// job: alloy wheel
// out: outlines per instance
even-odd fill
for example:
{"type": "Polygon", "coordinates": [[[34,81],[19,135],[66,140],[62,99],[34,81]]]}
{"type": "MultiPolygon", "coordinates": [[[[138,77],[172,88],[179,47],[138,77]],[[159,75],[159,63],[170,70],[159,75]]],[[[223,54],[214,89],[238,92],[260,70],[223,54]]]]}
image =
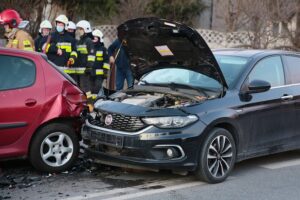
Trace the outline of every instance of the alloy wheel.
{"type": "Polygon", "coordinates": [[[54,167],[59,167],[65,165],[71,158],[74,150],[74,146],[72,141],[70,137],[66,134],[62,132],[55,132],[50,134],[45,138],[41,144],[40,149],[40,154],[43,161],[48,165],[54,167]]]}
{"type": "Polygon", "coordinates": [[[230,167],[232,164],[233,156],[232,145],[230,141],[227,137],[223,135],[218,135],[220,136],[215,137],[210,144],[207,153],[207,166],[210,173],[214,178],[221,178],[225,176],[230,169],[230,167]]]}

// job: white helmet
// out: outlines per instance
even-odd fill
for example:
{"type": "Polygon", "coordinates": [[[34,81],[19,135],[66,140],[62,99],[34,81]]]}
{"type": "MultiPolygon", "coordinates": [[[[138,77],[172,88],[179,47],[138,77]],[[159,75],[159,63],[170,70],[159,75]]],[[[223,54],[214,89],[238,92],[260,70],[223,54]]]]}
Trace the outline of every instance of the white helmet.
{"type": "Polygon", "coordinates": [[[66,29],[72,29],[76,30],[76,26],[74,22],[70,21],[69,21],[67,25],[66,29]]]}
{"type": "Polygon", "coordinates": [[[68,23],[68,18],[64,15],[59,15],[55,20],[56,22],[60,22],[65,24],[66,27],[68,23]]]}
{"type": "Polygon", "coordinates": [[[104,42],[103,37],[104,36],[102,32],[100,30],[96,29],[92,32],[92,35],[100,38],[100,42],[103,43],[104,42]]]}
{"type": "Polygon", "coordinates": [[[89,33],[92,32],[91,26],[89,22],[85,20],[80,20],[82,21],[79,21],[76,25],[77,28],[81,28],[85,30],[84,31],[85,33],[89,33]]]}
{"type": "Polygon", "coordinates": [[[41,34],[42,29],[45,28],[52,29],[52,24],[49,22],[51,21],[45,20],[41,22],[39,31],[41,34]]]}

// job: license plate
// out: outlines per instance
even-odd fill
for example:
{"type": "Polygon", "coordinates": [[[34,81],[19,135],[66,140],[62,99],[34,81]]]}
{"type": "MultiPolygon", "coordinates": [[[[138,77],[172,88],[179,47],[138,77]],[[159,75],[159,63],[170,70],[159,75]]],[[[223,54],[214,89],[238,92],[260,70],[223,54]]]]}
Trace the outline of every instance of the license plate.
{"type": "Polygon", "coordinates": [[[123,142],[124,138],[121,136],[114,135],[110,134],[95,132],[96,131],[91,131],[91,136],[96,139],[99,143],[108,145],[121,148],[123,147],[123,142]]]}

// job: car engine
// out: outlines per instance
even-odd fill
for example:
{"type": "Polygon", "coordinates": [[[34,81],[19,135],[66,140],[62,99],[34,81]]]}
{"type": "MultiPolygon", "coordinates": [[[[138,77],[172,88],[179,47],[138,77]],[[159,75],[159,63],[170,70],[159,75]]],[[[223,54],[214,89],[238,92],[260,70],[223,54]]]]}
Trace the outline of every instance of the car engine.
{"type": "MultiPolygon", "coordinates": [[[[109,97],[111,100],[124,103],[133,105],[137,105],[146,107],[159,108],[173,108],[187,106],[197,103],[198,101],[185,97],[173,95],[172,94],[154,93],[137,93],[131,94],[121,93],[117,93],[109,97]]],[[[199,100],[203,99],[203,101],[205,97],[199,97],[201,98],[199,100]]]]}

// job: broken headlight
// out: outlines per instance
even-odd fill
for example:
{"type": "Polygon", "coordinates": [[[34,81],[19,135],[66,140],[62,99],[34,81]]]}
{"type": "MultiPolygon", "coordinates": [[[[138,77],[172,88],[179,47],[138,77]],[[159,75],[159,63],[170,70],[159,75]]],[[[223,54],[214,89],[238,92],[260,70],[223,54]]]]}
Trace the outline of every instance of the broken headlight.
{"type": "Polygon", "coordinates": [[[145,123],[148,125],[152,125],[156,126],[160,128],[181,128],[193,123],[198,120],[198,117],[195,115],[189,115],[187,116],[181,116],[163,117],[150,117],[144,118],[142,119],[144,123],[145,123]]]}

